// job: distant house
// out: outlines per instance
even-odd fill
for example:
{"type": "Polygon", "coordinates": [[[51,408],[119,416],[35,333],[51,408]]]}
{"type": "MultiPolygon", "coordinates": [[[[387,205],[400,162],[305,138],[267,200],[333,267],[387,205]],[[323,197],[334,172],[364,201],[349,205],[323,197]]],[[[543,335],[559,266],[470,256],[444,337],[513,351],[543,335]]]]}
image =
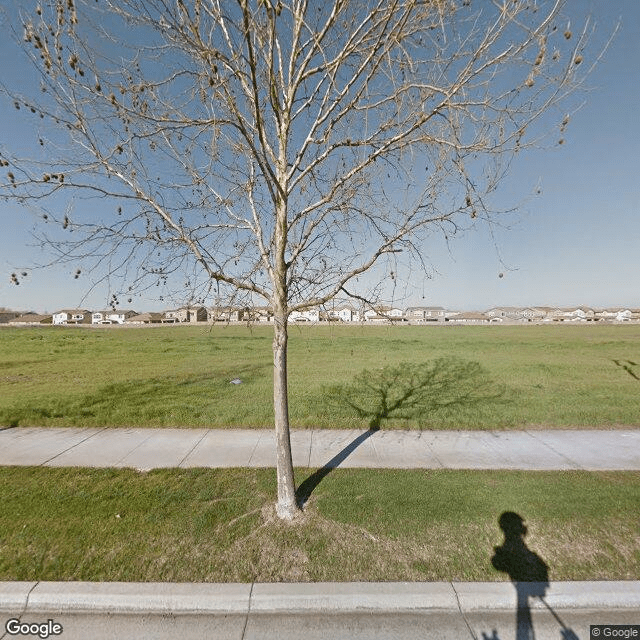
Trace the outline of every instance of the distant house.
{"type": "Polygon", "coordinates": [[[44,324],[52,324],[52,316],[32,313],[28,313],[26,314],[20,315],[12,320],[9,321],[9,325],[22,326],[44,324]]]}
{"type": "Polygon", "coordinates": [[[70,325],[91,324],[92,318],[92,314],[90,310],[70,309],[66,309],[55,312],[52,316],[52,324],[57,325],[70,325]]]}
{"type": "Polygon", "coordinates": [[[531,322],[536,322],[540,321],[545,317],[547,312],[541,308],[535,307],[526,307],[522,309],[522,317],[524,321],[531,322]]]}
{"type": "Polygon", "coordinates": [[[274,322],[273,309],[266,307],[256,307],[250,311],[252,317],[255,321],[262,322],[274,322]]]}
{"type": "Polygon", "coordinates": [[[289,316],[289,320],[293,322],[318,322],[320,319],[320,310],[317,308],[313,308],[300,311],[292,311],[289,316]]]}
{"type": "Polygon", "coordinates": [[[271,308],[263,306],[255,306],[243,309],[243,313],[242,320],[247,323],[266,322],[273,322],[273,312],[271,308]]]}
{"type": "Polygon", "coordinates": [[[602,309],[595,312],[595,319],[602,321],[625,322],[636,319],[637,315],[633,310],[626,308],[608,308],[606,309],[602,309]]]}
{"type": "Polygon", "coordinates": [[[363,317],[364,321],[368,322],[379,321],[386,321],[387,317],[380,314],[378,310],[372,309],[368,309],[364,312],[363,317]]]}
{"type": "Polygon", "coordinates": [[[245,313],[245,309],[230,307],[212,307],[207,310],[207,320],[209,323],[220,322],[237,322],[242,321],[245,313]]]}
{"type": "Polygon", "coordinates": [[[91,324],[101,324],[105,325],[112,324],[123,324],[128,319],[139,314],[135,311],[131,310],[109,310],[105,311],[92,312],[91,324]]]}
{"type": "Polygon", "coordinates": [[[336,322],[340,321],[337,311],[333,309],[328,310],[322,309],[319,314],[319,318],[321,322],[336,322]]]}
{"type": "Polygon", "coordinates": [[[595,312],[593,309],[586,307],[567,307],[565,308],[559,308],[547,315],[547,319],[550,319],[554,322],[584,322],[597,320],[595,312]]]}
{"type": "Polygon", "coordinates": [[[10,311],[4,310],[0,312],[0,324],[5,324],[10,322],[16,318],[21,315],[20,312],[10,311]]]}
{"type": "Polygon", "coordinates": [[[448,318],[448,322],[455,324],[485,324],[491,322],[491,318],[485,314],[480,312],[461,312],[448,318]]]}
{"type": "Polygon", "coordinates": [[[495,307],[485,312],[485,313],[493,322],[502,321],[519,321],[523,320],[523,308],[507,306],[508,307],[495,307]]]}
{"type": "Polygon", "coordinates": [[[379,306],[365,311],[363,315],[366,322],[381,323],[402,322],[406,321],[403,310],[399,308],[384,306],[379,306]]]}
{"type": "Polygon", "coordinates": [[[539,320],[544,323],[553,322],[552,315],[558,311],[558,307],[542,306],[533,307],[542,314],[539,320]]]}
{"type": "Polygon", "coordinates": [[[169,310],[164,312],[163,313],[161,319],[161,323],[166,324],[172,324],[180,322],[180,318],[178,310],[169,310]]]}
{"type": "Polygon", "coordinates": [[[150,312],[146,312],[144,313],[135,315],[130,317],[125,320],[125,324],[137,324],[135,325],[161,323],[162,313],[150,312]]]}
{"type": "Polygon", "coordinates": [[[508,306],[506,307],[495,307],[485,312],[492,322],[538,322],[544,320],[549,312],[555,311],[555,308],[545,307],[516,307],[508,306]]]}
{"type": "Polygon", "coordinates": [[[207,311],[205,307],[182,307],[178,309],[166,311],[161,318],[161,322],[167,324],[188,323],[207,322],[207,311]]]}
{"type": "Polygon", "coordinates": [[[556,311],[557,311],[558,307],[544,306],[536,306],[535,309],[542,313],[544,317],[556,311]]]}
{"type": "Polygon", "coordinates": [[[345,322],[357,322],[360,320],[360,316],[359,312],[352,307],[348,305],[344,305],[336,309],[335,313],[340,321],[345,322]]]}
{"type": "Polygon", "coordinates": [[[408,307],[405,312],[406,319],[410,322],[416,323],[439,322],[444,322],[448,314],[448,312],[442,306],[419,306],[417,307],[408,307]]]}

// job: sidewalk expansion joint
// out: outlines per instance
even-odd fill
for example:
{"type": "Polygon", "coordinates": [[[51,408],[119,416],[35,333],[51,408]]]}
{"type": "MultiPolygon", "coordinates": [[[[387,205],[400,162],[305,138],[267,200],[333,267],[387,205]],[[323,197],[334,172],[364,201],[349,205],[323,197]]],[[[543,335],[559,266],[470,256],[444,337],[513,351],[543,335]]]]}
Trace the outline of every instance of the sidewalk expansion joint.
{"type": "Polygon", "coordinates": [[[369,441],[373,450],[375,458],[377,462],[377,466],[380,468],[382,465],[380,456],[377,449],[375,445],[375,438],[370,436],[369,441]]]}
{"type": "Polygon", "coordinates": [[[314,435],[316,429],[312,428],[310,431],[309,445],[306,468],[310,468],[310,464],[313,445],[313,441],[314,435]]]}
{"type": "Polygon", "coordinates": [[[241,640],[244,640],[251,610],[252,595],[255,583],[256,582],[252,582],[251,584],[247,607],[247,611],[241,637],[241,640]]]}
{"type": "Polygon", "coordinates": [[[532,432],[528,430],[524,430],[527,434],[542,444],[550,450],[555,454],[568,462],[571,466],[583,471],[586,469],[581,465],[579,463],[558,451],[553,447],[542,439],[538,437],[532,432]]]}
{"type": "Polygon", "coordinates": [[[49,464],[53,460],[59,457],[65,453],[71,450],[90,439],[107,430],[111,428],[107,427],[103,427],[103,428],[94,433],[90,434],[85,438],[67,448],[41,463],[39,466],[45,466],[49,464]]]}
{"type": "Polygon", "coordinates": [[[114,467],[118,467],[120,463],[135,451],[141,447],[145,443],[153,437],[153,434],[151,434],[145,438],[131,449],[122,455],[113,465],[114,467]]]}
{"type": "Polygon", "coordinates": [[[204,439],[210,432],[212,429],[208,429],[186,454],[177,465],[178,468],[182,468],[182,466],[188,458],[204,439]]]}
{"type": "Polygon", "coordinates": [[[431,454],[441,469],[447,468],[442,461],[435,452],[433,448],[431,443],[427,441],[426,445],[431,454]]]}
{"type": "MultiPolygon", "coordinates": [[[[38,580],[31,588],[27,594],[25,600],[24,606],[22,610],[16,617],[19,621],[21,621],[28,608],[30,595],[33,591],[40,583],[38,580]]],[[[1,637],[0,635],[0,640],[4,640],[9,632],[5,627],[5,631],[1,637]]]]}
{"type": "MultiPolygon", "coordinates": [[[[260,433],[257,439],[249,457],[247,463],[246,467],[251,467],[251,461],[253,458],[261,440],[264,434],[260,433]]],[[[276,443],[277,441],[277,433],[276,435],[276,443]]]]}
{"type": "Polygon", "coordinates": [[[451,587],[454,593],[458,610],[470,634],[471,640],[478,640],[478,638],[471,627],[461,606],[458,594],[453,583],[454,582],[450,582],[451,587]]]}

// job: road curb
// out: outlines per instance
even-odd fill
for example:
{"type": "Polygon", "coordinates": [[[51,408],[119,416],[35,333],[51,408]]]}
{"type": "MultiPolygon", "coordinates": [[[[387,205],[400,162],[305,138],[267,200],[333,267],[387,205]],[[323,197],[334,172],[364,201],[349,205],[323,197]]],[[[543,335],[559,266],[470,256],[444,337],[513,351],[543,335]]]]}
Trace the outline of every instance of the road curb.
{"type": "MultiPolygon", "coordinates": [[[[183,614],[264,614],[285,612],[296,613],[343,613],[355,611],[392,612],[414,612],[431,610],[468,612],[492,610],[514,610],[518,605],[518,596],[513,584],[506,582],[390,582],[364,583],[126,583],[60,582],[0,582],[0,612],[16,615],[42,612],[75,613],[146,614],[150,615],[183,614]]],[[[640,581],[597,581],[593,582],[554,582],[544,591],[532,583],[523,583],[521,594],[537,594],[545,591],[544,602],[536,597],[525,598],[529,608],[576,609],[617,609],[640,608],[640,581]]]]}

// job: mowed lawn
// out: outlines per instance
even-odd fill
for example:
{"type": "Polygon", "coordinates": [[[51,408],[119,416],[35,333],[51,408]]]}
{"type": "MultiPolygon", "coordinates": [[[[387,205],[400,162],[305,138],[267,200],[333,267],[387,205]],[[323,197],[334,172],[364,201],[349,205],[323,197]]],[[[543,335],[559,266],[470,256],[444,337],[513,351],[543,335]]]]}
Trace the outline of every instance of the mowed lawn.
{"type": "MultiPolygon", "coordinates": [[[[531,427],[591,427],[640,426],[640,325],[436,327],[430,326],[291,326],[289,348],[290,415],[292,427],[366,428],[376,421],[382,428],[467,429],[505,429],[531,427]]],[[[272,427],[272,326],[132,327],[3,328],[0,332],[0,426],[89,426],[272,427]]]]}
{"type": "MultiPolygon", "coordinates": [[[[492,555],[504,539],[497,520],[507,510],[523,517],[528,530],[523,542],[547,564],[549,580],[637,579],[640,574],[640,472],[552,472],[336,469],[322,480],[312,493],[302,518],[290,525],[274,515],[275,469],[165,469],[142,473],[129,469],[64,469],[0,467],[0,580],[176,581],[183,582],[442,580],[505,580],[509,577],[492,567],[492,555]]],[[[298,468],[296,478],[299,484],[312,472],[298,468]]]]}

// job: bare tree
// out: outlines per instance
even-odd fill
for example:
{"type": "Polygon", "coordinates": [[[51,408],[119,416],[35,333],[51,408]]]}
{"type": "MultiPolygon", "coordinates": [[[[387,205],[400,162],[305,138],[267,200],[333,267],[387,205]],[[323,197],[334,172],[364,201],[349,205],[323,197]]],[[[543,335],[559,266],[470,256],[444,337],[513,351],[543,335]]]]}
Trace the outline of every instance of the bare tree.
{"type": "MultiPolygon", "coordinates": [[[[290,519],[298,513],[290,448],[287,387],[287,325],[290,312],[323,304],[339,295],[371,301],[373,294],[358,287],[357,278],[371,270],[392,282],[404,271],[424,267],[426,237],[436,229],[447,236],[490,215],[488,196],[496,189],[514,155],[535,142],[548,115],[577,87],[590,25],[588,18],[575,34],[561,15],[562,2],[439,0],[43,0],[28,10],[24,2],[9,20],[39,72],[39,87],[22,95],[5,81],[2,90],[15,107],[33,117],[41,155],[0,150],[6,178],[0,192],[39,209],[47,222],[44,237],[60,261],[84,261],[118,283],[112,299],[180,277],[193,299],[243,294],[248,301],[265,300],[274,315],[274,405],[277,440],[278,515],[290,519]]],[[[558,113],[557,125],[564,129],[569,118],[558,113]]]]}

